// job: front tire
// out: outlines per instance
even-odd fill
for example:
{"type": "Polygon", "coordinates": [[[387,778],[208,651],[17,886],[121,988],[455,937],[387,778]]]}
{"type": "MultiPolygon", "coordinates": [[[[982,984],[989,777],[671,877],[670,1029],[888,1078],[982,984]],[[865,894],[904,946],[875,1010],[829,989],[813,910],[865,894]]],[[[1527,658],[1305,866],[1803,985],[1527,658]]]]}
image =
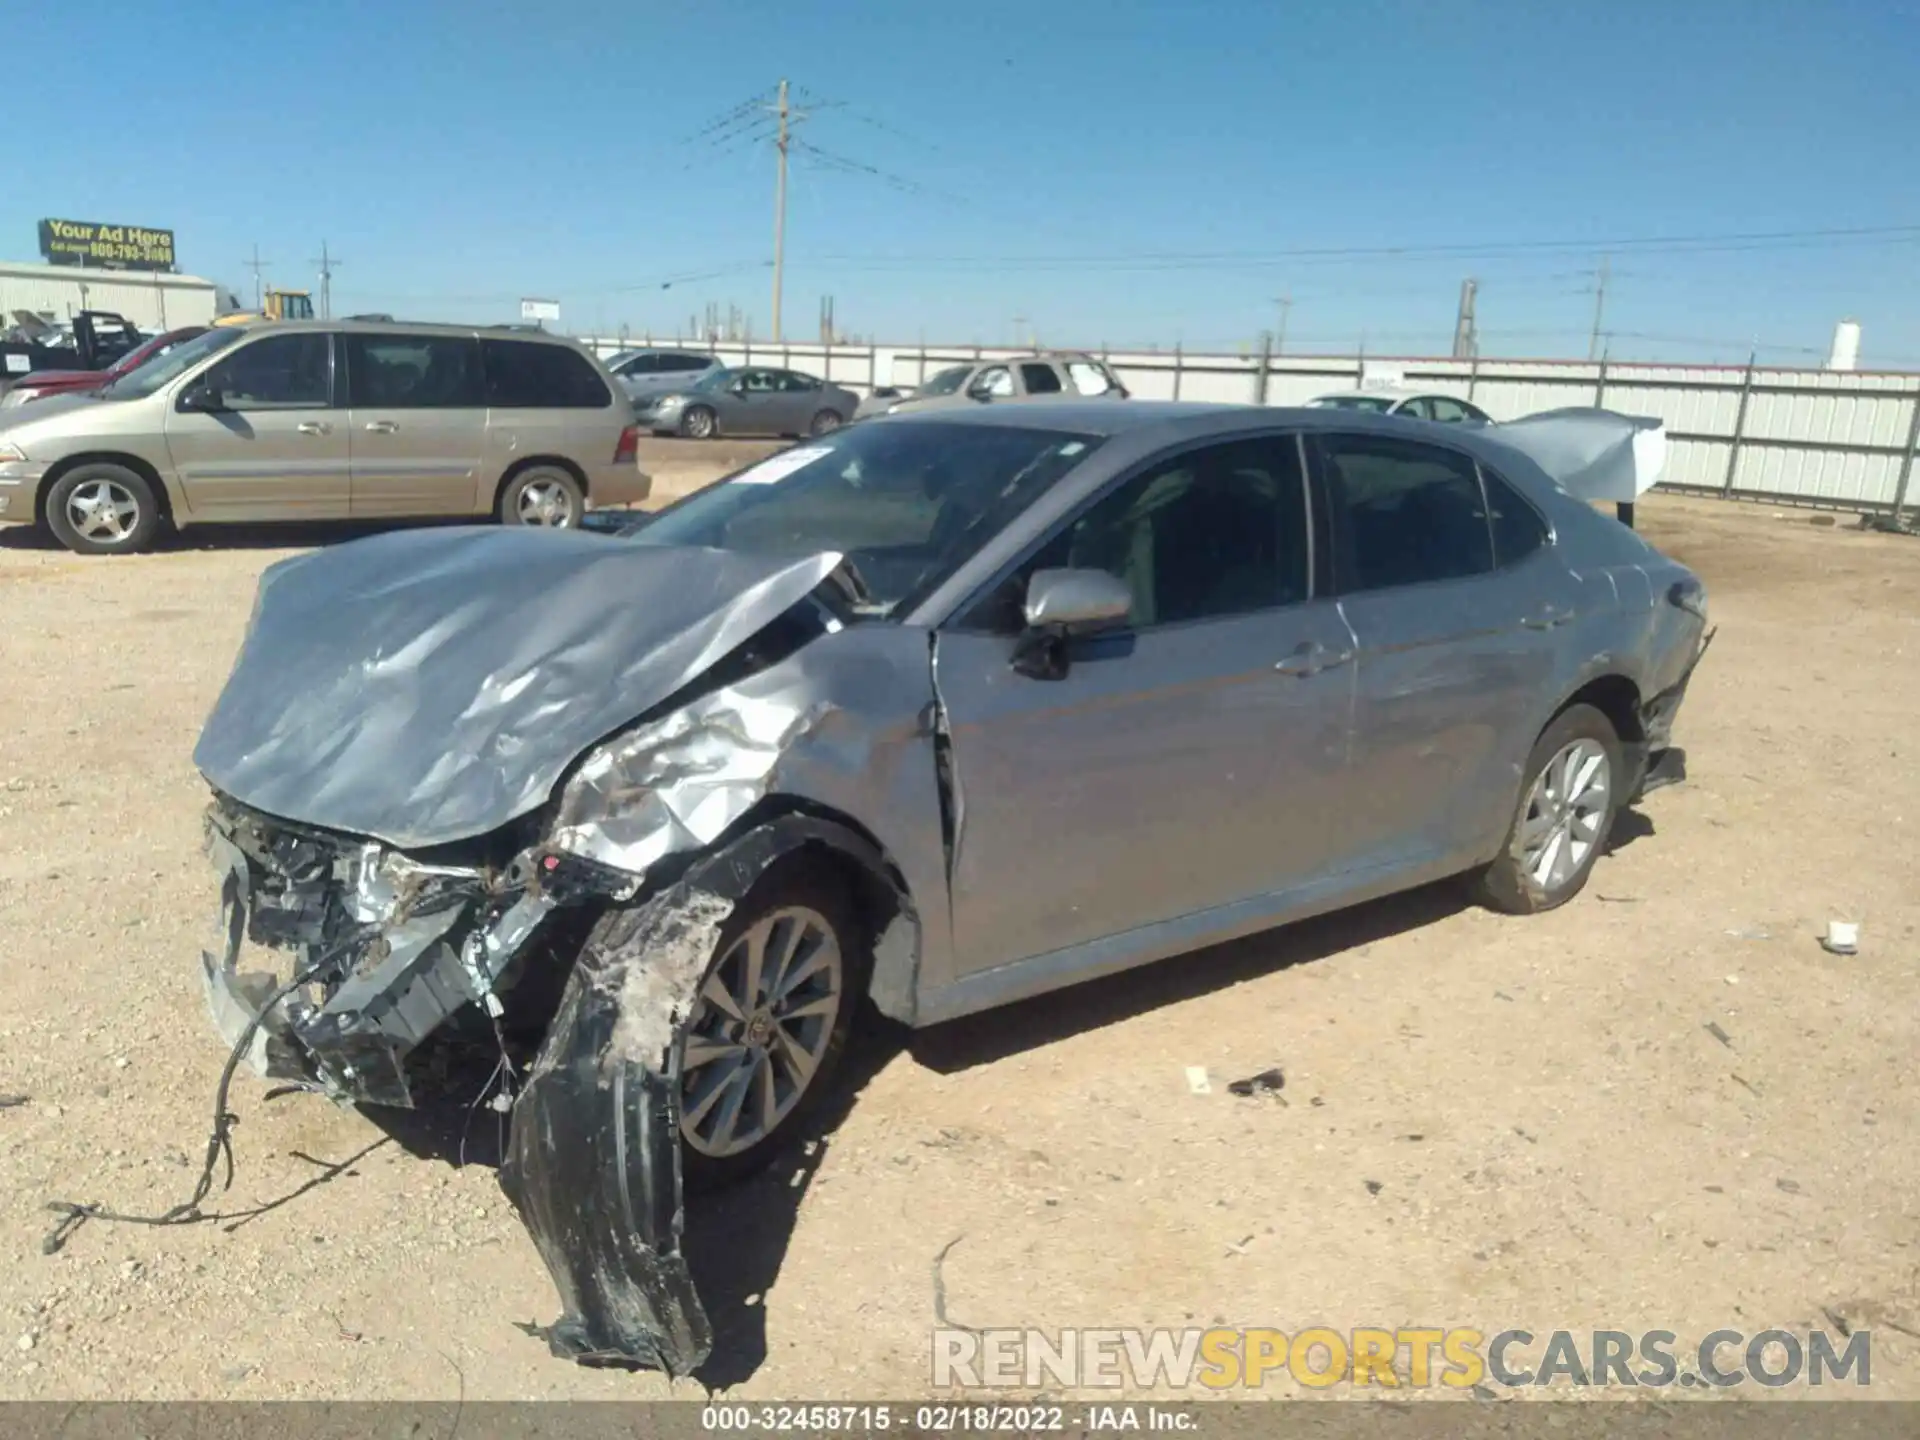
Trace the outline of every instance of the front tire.
{"type": "Polygon", "coordinates": [[[498,517],[502,524],[548,528],[578,528],[585,513],[585,501],[581,483],[570,473],[555,465],[535,465],[517,474],[503,490],[498,507],[498,517]]]}
{"type": "Polygon", "coordinates": [[[80,465],[59,478],[47,493],[45,513],[49,529],[65,548],[77,554],[106,555],[138,553],[150,547],[161,522],[158,501],[150,484],[138,473],[122,465],[100,462],[80,465]]]}
{"type": "Polygon", "coordinates": [[[717,416],[711,408],[704,406],[693,406],[682,416],[681,431],[685,437],[697,439],[711,439],[718,433],[717,416]]]}
{"type": "Polygon", "coordinates": [[[824,409],[813,417],[810,428],[810,434],[815,437],[823,436],[840,428],[846,421],[836,410],[824,409]]]}
{"type": "Polygon", "coordinates": [[[758,879],[722,926],[697,1005],[686,1026],[681,1095],[681,1135],[686,1183],[691,1189],[708,1189],[742,1180],[763,1168],[797,1138],[830,1093],[871,967],[871,944],[846,887],[831,868],[801,854],[779,862],[758,879]]]}
{"type": "Polygon", "coordinates": [[[1561,712],[1543,731],[1528,758],[1520,801],[1501,855],[1474,879],[1475,896],[1482,904],[1509,914],[1539,914],[1565,904],[1583,889],[1607,841],[1621,801],[1620,786],[1625,776],[1619,738],[1609,718],[1592,706],[1576,704],[1561,712]]]}

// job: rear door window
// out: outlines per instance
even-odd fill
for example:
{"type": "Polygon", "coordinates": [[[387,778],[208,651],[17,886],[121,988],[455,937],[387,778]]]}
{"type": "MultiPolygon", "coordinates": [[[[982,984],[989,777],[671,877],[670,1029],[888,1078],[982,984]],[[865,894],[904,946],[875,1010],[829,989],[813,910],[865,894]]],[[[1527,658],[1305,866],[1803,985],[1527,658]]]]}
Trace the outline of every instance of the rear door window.
{"type": "Polygon", "coordinates": [[[705,370],[713,364],[710,358],[701,356],[681,354],[658,356],[658,368],[664,372],[691,372],[705,370]]]}
{"type": "Polygon", "coordinates": [[[665,357],[650,355],[639,355],[631,358],[621,364],[614,373],[626,377],[655,373],[664,368],[662,362],[665,357]]]}
{"type": "Polygon", "coordinates": [[[1474,417],[1470,407],[1449,397],[1440,397],[1436,396],[1429,399],[1433,419],[1442,423],[1466,423],[1474,417]]]}
{"type": "Polygon", "coordinates": [[[450,336],[352,334],[346,337],[350,404],[358,408],[404,409],[479,408],[486,404],[481,374],[479,341],[471,338],[450,336]]]}
{"type": "Polygon", "coordinates": [[[1463,578],[1488,573],[1494,566],[1493,539],[1476,464],[1469,457],[1441,447],[1379,436],[1338,433],[1319,436],[1317,448],[1334,523],[1334,541],[1341,587],[1348,592],[1377,590],[1463,578]]]}
{"type": "Polygon", "coordinates": [[[1021,374],[1028,394],[1042,394],[1059,393],[1063,389],[1058,375],[1052,366],[1044,363],[1028,362],[1020,366],[1021,374]]]}
{"type": "Polygon", "coordinates": [[[481,342],[488,405],[499,408],[601,409],[613,403],[608,389],[587,358],[567,345],[487,338],[481,342]]]}
{"type": "Polygon", "coordinates": [[[1550,535],[1546,522],[1533,507],[1511,484],[1483,466],[1480,471],[1486,497],[1493,538],[1495,564],[1504,567],[1524,558],[1548,542],[1550,535]]]}

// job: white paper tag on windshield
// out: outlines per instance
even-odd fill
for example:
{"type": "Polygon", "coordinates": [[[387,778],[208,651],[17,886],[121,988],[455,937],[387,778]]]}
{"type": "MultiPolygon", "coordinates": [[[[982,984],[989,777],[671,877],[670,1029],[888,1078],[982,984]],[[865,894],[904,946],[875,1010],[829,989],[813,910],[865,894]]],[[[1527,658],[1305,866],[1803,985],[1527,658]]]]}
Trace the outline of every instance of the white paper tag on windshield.
{"type": "Polygon", "coordinates": [[[12,354],[5,357],[6,370],[11,373],[29,373],[31,368],[30,357],[25,355],[12,354]]]}
{"type": "Polygon", "coordinates": [[[731,484],[771,484],[779,482],[796,471],[832,453],[831,447],[811,446],[800,446],[771,457],[733,477],[731,484]]]}

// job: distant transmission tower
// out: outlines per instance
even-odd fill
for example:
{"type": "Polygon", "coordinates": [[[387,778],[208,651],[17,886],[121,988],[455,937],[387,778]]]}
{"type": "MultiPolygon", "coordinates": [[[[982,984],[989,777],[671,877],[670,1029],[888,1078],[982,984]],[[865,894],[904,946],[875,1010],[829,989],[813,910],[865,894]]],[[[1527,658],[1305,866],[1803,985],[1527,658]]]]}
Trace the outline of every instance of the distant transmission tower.
{"type": "Polygon", "coordinates": [[[1467,278],[1462,284],[1451,357],[1458,359],[1472,359],[1477,355],[1478,347],[1475,307],[1477,292],[1477,279],[1467,278]]]}

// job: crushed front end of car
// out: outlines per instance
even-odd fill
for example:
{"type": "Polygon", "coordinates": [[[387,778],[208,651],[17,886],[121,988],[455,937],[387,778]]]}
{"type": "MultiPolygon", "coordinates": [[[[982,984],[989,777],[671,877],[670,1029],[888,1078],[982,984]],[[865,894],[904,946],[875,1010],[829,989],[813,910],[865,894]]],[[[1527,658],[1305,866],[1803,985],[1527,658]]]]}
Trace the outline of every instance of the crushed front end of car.
{"type": "Polygon", "coordinates": [[[259,1075],[350,1103],[406,1107],[443,1094],[427,1039],[460,1031],[497,1050],[513,1121],[500,1177],[557,1283],[564,1314],[544,1332],[554,1353],[587,1363],[637,1364],[686,1376],[708,1355],[713,1338],[681,1249],[680,1067],[683,1038],[721,925],[769,857],[823,837],[806,816],[752,817],[788,744],[824,713],[803,667],[767,672],[835,624],[818,593],[838,572],[837,555],[782,562],[721,552],[615,545],[588,535],[449,530],[387,535],[283,562],[266,572],[241,655],[194,754],[212,789],[204,841],[220,883],[217,939],[200,964],[216,1028],[259,1075]],[[531,1057],[516,1063],[507,1036],[532,1021],[531,1057]],[[594,923],[617,908],[617,928],[594,923]]]}

